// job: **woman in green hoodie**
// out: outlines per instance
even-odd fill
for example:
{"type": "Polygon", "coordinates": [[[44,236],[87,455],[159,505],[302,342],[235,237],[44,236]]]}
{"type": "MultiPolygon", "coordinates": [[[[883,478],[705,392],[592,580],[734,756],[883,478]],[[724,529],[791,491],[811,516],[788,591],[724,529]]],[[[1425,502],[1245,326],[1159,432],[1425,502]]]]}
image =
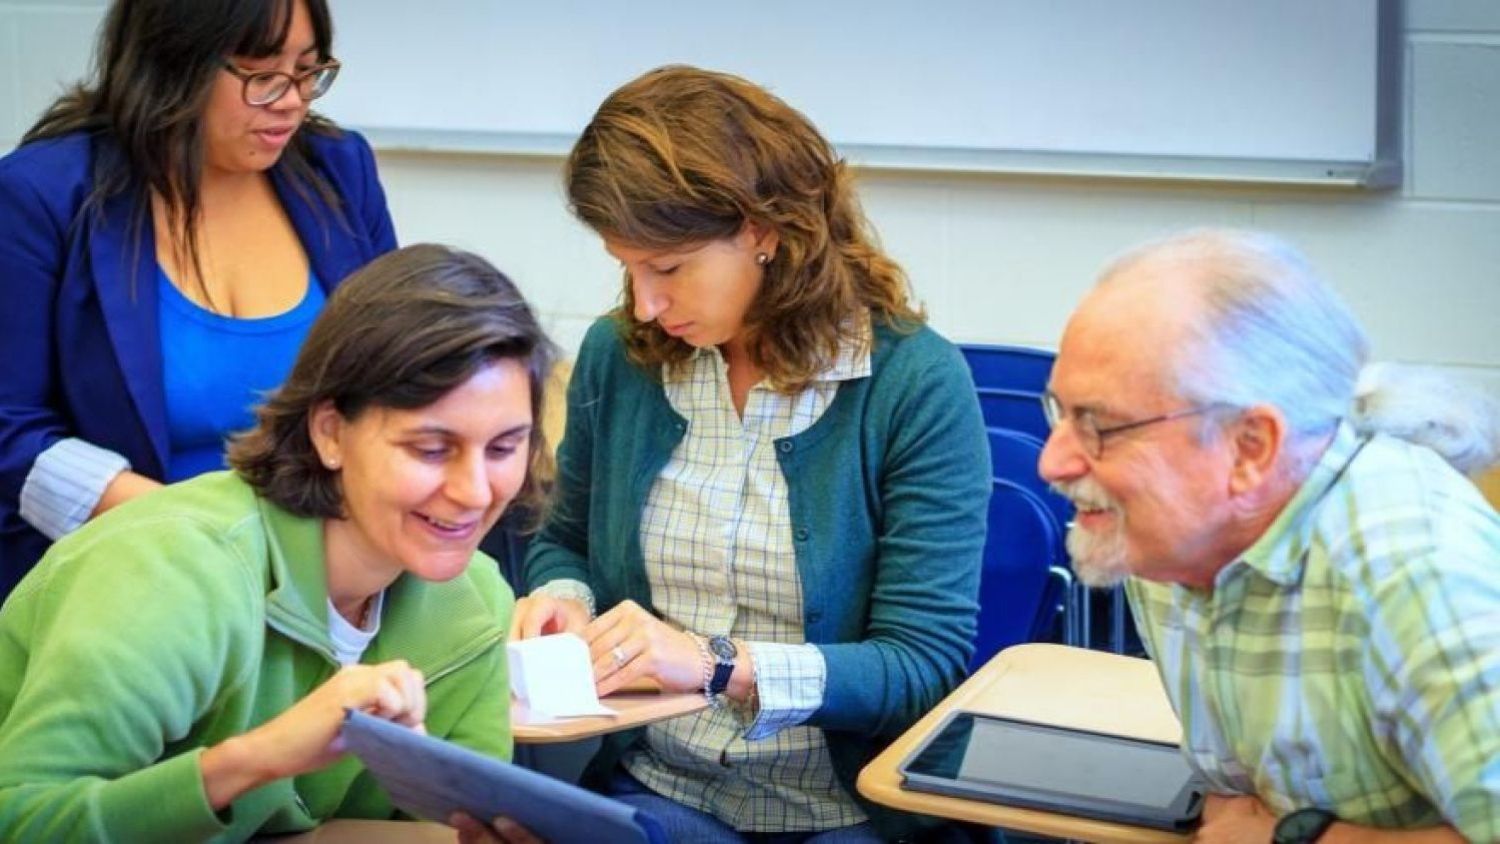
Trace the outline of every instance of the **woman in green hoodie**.
{"type": "Polygon", "coordinates": [[[514,599],[494,564],[475,551],[480,539],[510,503],[537,497],[538,467],[548,456],[535,420],[552,348],[511,281],[478,257],[437,246],[417,246],[377,259],[338,288],[310,332],[289,379],[258,412],[258,425],[231,444],[232,472],[211,473],[128,503],[56,544],[0,609],[0,840],[194,841],[303,830],[334,817],[389,818],[395,813],[388,797],[336,741],[345,707],[361,709],[505,759],[512,751],[503,642],[514,599]]]}

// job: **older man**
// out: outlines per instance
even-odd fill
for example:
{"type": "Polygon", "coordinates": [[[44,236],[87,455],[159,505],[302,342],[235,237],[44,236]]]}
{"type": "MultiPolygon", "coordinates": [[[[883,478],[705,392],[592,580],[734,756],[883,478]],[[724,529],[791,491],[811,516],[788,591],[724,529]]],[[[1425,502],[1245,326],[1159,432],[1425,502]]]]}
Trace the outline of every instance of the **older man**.
{"type": "Polygon", "coordinates": [[[1067,542],[1081,578],[1097,585],[1126,580],[1135,618],[1182,723],[1186,753],[1220,793],[1207,806],[1199,840],[1257,842],[1500,841],[1500,519],[1469,482],[1433,450],[1378,430],[1396,426],[1480,464],[1495,457],[1496,416],[1484,396],[1468,403],[1433,402],[1423,392],[1355,394],[1368,349],[1364,334],[1346,308],[1291,249],[1267,236],[1201,230],[1142,247],[1111,266],[1068,323],[1046,401],[1053,429],[1041,459],[1041,473],[1078,506],[1067,542]]]}

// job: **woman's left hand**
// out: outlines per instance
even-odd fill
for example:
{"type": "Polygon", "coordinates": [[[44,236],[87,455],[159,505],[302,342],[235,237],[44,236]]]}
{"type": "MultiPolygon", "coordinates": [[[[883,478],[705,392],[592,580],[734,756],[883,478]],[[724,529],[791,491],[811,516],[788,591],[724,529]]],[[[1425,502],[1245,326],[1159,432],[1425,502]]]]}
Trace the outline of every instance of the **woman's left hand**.
{"type": "Polygon", "coordinates": [[[466,813],[459,812],[451,816],[447,823],[457,831],[460,844],[487,844],[491,842],[502,842],[502,844],[543,844],[542,840],[507,817],[495,817],[489,826],[484,825],[466,813]]]}
{"type": "Polygon", "coordinates": [[[704,682],[704,667],[702,653],[692,634],[674,627],[657,618],[633,601],[626,600],[597,617],[584,628],[583,638],[589,644],[598,694],[604,696],[645,677],[654,680],[664,692],[685,692],[702,690],[704,682]]]}

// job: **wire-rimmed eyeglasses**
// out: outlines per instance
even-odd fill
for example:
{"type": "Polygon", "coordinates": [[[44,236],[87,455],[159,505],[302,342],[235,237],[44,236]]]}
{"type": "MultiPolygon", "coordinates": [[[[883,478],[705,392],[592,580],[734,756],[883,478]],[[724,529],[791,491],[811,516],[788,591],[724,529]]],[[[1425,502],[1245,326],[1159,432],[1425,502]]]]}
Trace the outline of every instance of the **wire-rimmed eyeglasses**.
{"type": "Polygon", "coordinates": [[[1048,426],[1054,429],[1065,420],[1070,421],[1081,446],[1092,459],[1099,459],[1102,455],[1105,437],[1167,421],[1203,414],[1211,411],[1225,409],[1228,405],[1217,403],[1186,408],[1149,418],[1107,427],[1100,427],[1091,411],[1080,411],[1069,414],[1062,403],[1054,393],[1049,390],[1042,394],[1041,401],[1048,426]]]}
{"type": "Polygon", "coordinates": [[[304,101],[311,101],[327,93],[341,68],[341,63],[336,60],[330,60],[295,75],[280,71],[246,71],[227,61],[223,63],[223,68],[243,82],[242,97],[246,104],[257,107],[267,106],[279,100],[293,85],[297,86],[299,94],[304,101]]]}

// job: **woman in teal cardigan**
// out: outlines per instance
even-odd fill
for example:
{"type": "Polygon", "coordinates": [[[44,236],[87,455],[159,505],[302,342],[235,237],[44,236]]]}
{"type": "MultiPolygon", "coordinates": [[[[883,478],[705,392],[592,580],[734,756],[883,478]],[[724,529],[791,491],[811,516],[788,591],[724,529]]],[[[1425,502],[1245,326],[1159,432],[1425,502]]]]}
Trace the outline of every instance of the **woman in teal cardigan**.
{"type": "Polygon", "coordinates": [[[549,458],[534,421],[551,352],[533,315],[510,281],[480,258],[426,245],[389,253],[354,275],[336,290],[309,335],[288,380],[259,411],[259,424],[230,447],[233,472],[213,472],[129,502],[56,543],[0,609],[0,841],[194,841],[300,831],[332,817],[390,818],[390,798],[335,741],[346,707],[362,709],[504,759],[511,753],[504,639],[514,600],[493,562],[475,552],[481,537],[512,501],[535,505],[538,484],[530,470],[549,458]]]}
{"type": "Polygon", "coordinates": [[[970,376],[955,348],[923,324],[900,268],[874,245],[843,162],[804,117],[762,89],[734,76],[671,66],[646,74],[608,97],[573,149],[565,172],[570,204],[624,268],[624,305],[590,329],[571,379],[556,503],[526,562],[532,595],[519,603],[514,628],[521,637],[569,629],[589,640],[600,693],[646,678],[674,691],[701,690],[715,706],[702,713],[609,738],[589,773],[593,784],[656,815],[676,840],[734,840],[739,833],[787,834],[790,840],[880,840],[912,830],[915,818],[884,812],[859,798],[853,783],[864,762],[955,688],[971,654],[989,482],[985,435],[970,376]]]}

